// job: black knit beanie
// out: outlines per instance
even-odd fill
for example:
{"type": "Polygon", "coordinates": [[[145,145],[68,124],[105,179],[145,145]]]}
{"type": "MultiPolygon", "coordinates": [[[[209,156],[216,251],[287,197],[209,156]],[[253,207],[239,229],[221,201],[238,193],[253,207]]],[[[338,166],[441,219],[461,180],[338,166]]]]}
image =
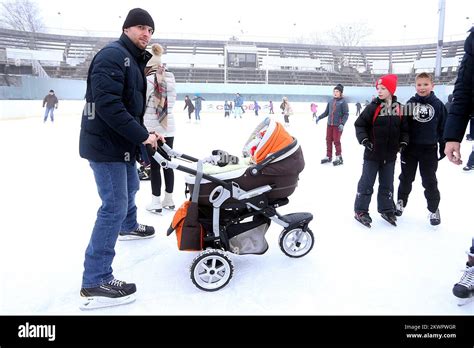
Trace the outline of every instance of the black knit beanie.
{"type": "Polygon", "coordinates": [[[335,88],[333,89],[340,91],[342,94],[343,92],[343,90],[344,88],[342,84],[337,84],[335,88]]]}
{"type": "Polygon", "coordinates": [[[123,25],[122,30],[133,26],[140,25],[146,25],[150,27],[154,30],[155,29],[154,24],[154,22],[152,18],[148,12],[140,8],[135,8],[131,10],[130,10],[127,16],[123,25]]]}

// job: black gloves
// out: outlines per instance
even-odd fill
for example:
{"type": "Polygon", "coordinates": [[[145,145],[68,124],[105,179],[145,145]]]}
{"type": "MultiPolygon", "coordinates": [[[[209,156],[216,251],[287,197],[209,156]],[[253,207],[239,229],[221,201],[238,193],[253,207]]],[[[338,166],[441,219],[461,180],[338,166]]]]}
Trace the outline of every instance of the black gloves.
{"type": "Polygon", "coordinates": [[[368,150],[371,151],[373,151],[373,143],[368,140],[370,139],[366,138],[360,143],[368,150]]]}
{"type": "Polygon", "coordinates": [[[403,152],[407,146],[407,143],[403,142],[401,142],[399,146],[399,152],[402,153],[403,153],[403,152]]]}
{"type": "Polygon", "coordinates": [[[439,145],[439,154],[438,161],[442,160],[447,155],[443,152],[445,151],[445,147],[446,143],[444,142],[440,142],[439,145]]]}
{"type": "Polygon", "coordinates": [[[230,163],[234,164],[238,164],[239,160],[240,159],[236,156],[231,155],[225,151],[221,150],[213,150],[212,153],[212,155],[219,155],[220,157],[219,161],[217,163],[218,166],[221,167],[225,166],[230,163]]]}

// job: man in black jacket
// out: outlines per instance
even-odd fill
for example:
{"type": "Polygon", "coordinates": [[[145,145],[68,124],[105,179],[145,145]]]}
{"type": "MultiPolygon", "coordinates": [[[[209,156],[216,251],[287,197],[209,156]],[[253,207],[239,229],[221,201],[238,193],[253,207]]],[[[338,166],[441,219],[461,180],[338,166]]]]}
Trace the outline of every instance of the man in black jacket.
{"type": "Polygon", "coordinates": [[[81,308],[85,309],[124,304],[134,301],[135,284],[122,282],[114,278],[111,265],[115,254],[114,247],[119,234],[125,239],[154,237],[154,228],[137,223],[135,195],[139,188],[139,180],[135,164],[137,152],[140,144],[149,144],[156,148],[158,139],[164,141],[163,137],[157,134],[149,134],[143,124],[143,116],[145,111],[146,83],[144,71],[147,62],[152,56],[145,50],[154,31],[154,23],[152,17],[143,9],[135,8],[130,11],[123,25],[123,32],[120,39],[107,45],[94,58],[90,66],[87,79],[86,102],[82,117],[79,148],[81,157],[88,160],[93,171],[99,195],[102,201],[85,256],[81,295],[84,300],[81,308]]]}
{"type": "MultiPolygon", "coordinates": [[[[458,74],[453,93],[453,103],[449,111],[444,132],[444,137],[446,141],[445,153],[450,161],[458,165],[462,164],[460,149],[460,143],[462,140],[472,113],[474,110],[474,27],[470,29],[471,33],[466,40],[464,45],[465,53],[458,70],[458,74]]],[[[453,290],[453,294],[463,302],[474,296],[474,237],[469,251],[468,249],[468,260],[466,265],[466,269],[459,283],[455,284],[453,290]]]]}

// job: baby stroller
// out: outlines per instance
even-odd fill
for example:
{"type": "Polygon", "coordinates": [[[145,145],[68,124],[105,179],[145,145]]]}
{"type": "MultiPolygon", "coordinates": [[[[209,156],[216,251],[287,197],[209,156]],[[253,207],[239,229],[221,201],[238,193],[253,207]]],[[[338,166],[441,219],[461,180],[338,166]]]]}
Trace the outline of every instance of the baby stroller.
{"type": "Polygon", "coordinates": [[[284,228],[279,237],[279,246],[284,254],[293,258],[303,257],[310,252],[314,244],[314,235],[308,226],[313,217],[312,213],[297,213],[280,215],[276,209],[289,203],[288,197],[293,193],[297,185],[298,176],[304,167],[303,153],[296,139],[290,136],[281,124],[266,118],[252,133],[243,150],[243,158],[231,156],[221,150],[202,160],[180,153],[163,143],[152,156],[164,168],[171,168],[188,173],[186,184],[191,197],[177,212],[168,232],[168,236],[176,229],[179,250],[197,250],[202,252],[193,260],[190,269],[190,277],[195,286],[204,291],[216,291],[227,285],[232,277],[234,268],[228,253],[243,255],[248,254],[263,254],[269,249],[265,236],[272,220],[284,228]],[[171,160],[174,158],[197,163],[196,169],[179,165],[171,160]]]}

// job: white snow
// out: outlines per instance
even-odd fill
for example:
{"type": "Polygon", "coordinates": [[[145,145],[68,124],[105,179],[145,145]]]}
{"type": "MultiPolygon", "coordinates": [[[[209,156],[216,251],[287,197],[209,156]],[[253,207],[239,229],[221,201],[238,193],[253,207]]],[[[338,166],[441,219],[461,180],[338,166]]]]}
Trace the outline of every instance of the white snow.
{"type": "MultiPolygon", "coordinates": [[[[151,196],[150,182],[143,180],[137,198],[139,222],[155,226],[157,233],[156,238],[138,241],[117,241],[114,274],[118,279],[137,283],[137,301],[128,305],[85,312],[78,310],[84,255],[100,203],[92,173],[87,161],[79,157],[78,148],[81,107],[74,113],[56,112],[56,122],[43,124],[41,116],[43,109],[31,110],[31,118],[0,121],[0,153],[3,163],[0,175],[1,211],[0,256],[1,267],[0,312],[4,315],[92,315],[115,314],[172,315],[255,315],[473,315],[474,305],[459,307],[450,290],[461,277],[472,235],[472,202],[474,186],[474,173],[466,173],[446,160],[440,162],[438,177],[442,200],[440,207],[442,223],[437,229],[430,226],[422,187],[418,176],[405,213],[394,228],[376,213],[376,191],[371,204],[372,228],[368,230],[353,219],[353,206],[357,183],[361,174],[363,148],[357,143],[353,126],[355,109],[353,105],[342,139],[344,166],[320,165],[320,160],[325,154],[326,119],[316,125],[312,120],[308,102],[307,112],[297,112],[292,116],[289,131],[301,142],[307,166],[300,176],[300,182],[288,205],[280,209],[280,213],[311,212],[315,217],[310,226],[316,238],[315,248],[305,257],[296,260],[286,257],[278,247],[279,226],[273,223],[266,235],[271,249],[262,256],[240,256],[229,254],[236,268],[231,282],[219,292],[208,293],[198,290],[189,279],[189,265],[197,253],[177,251],[175,235],[166,238],[165,232],[173,216],[169,211],[160,216],[146,212],[144,208],[151,196]]],[[[176,112],[177,130],[174,148],[195,157],[207,157],[213,149],[222,149],[238,155],[249,134],[264,115],[256,117],[249,110],[242,119],[224,119],[223,114],[201,114],[201,124],[186,123],[187,113],[176,112]]],[[[174,200],[178,205],[184,201],[184,173],[176,172],[174,200]]],[[[465,162],[471,150],[471,143],[462,143],[462,154],[465,162]]],[[[396,165],[395,190],[398,186],[399,163],[396,165]]],[[[282,116],[277,113],[274,117],[282,122],[282,116]]]]}

